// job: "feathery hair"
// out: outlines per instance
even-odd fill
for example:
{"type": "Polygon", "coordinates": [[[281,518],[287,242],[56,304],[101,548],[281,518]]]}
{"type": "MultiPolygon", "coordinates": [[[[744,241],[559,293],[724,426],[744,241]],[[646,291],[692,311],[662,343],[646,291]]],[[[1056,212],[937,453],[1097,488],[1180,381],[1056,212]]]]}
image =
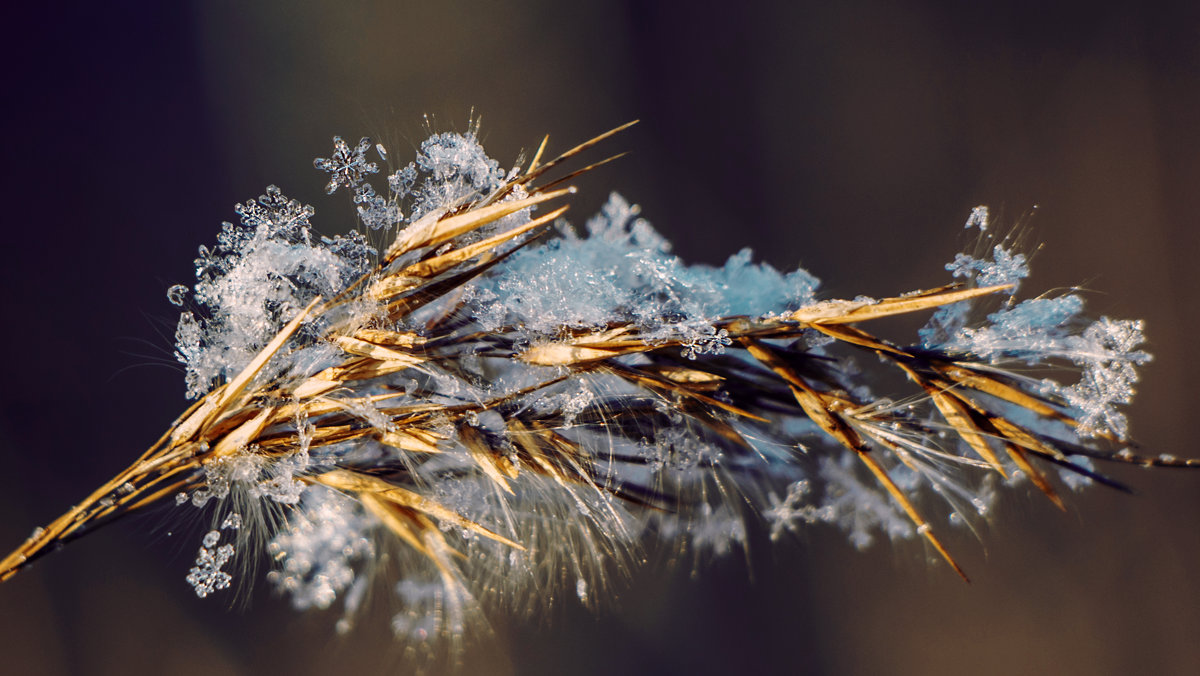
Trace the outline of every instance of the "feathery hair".
{"type": "Polygon", "coordinates": [[[177,329],[177,357],[186,366],[188,395],[197,400],[145,454],[0,562],[0,581],[51,549],[113,519],[163,501],[217,510],[187,580],[202,597],[231,585],[227,564],[263,542],[276,565],[268,579],[299,608],[346,606],[340,630],[350,627],[376,568],[389,559],[400,573],[395,633],[423,645],[460,641],[484,606],[531,607],[533,595],[566,588],[588,604],[602,598],[613,573],[638,564],[646,537],[720,553],[744,543],[746,519],[764,518],[774,539],[811,523],[835,524],[859,547],[879,536],[921,539],[965,579],[931,523],[966,524],[987,513],[997,489],[1024,478],[1062,508],[1062,487],[1117,483],[1095,470],[1094,461],[1195,467],[1196,461],[1139,457],[1125,447],[1129,429],[1120,408],[1133,397],[1136,367],[1146,362],[1140,321],[1083,318],[1081,297],[1069,292],[1016,301],[1029,267],[1010,242],[988,231],[987,209],[977,207],[968,220],[986,246],[947,265],[952,283],[887,299],[816,300],[817,280],[802,269],[783,274],[741,252],[720,268],[684,265],[633,207],[615,194],[582,236],[562,220],[570,179],[613,158],[555,177],[565,162],[623,129],[623,125],[543,163],[544,141],[529,162],[507,173],[479,147],[475,132],[434,134],[380,194],[368,179],[379,170],[367,153],[387,154],[366,138],[353,147],[336,137],[333,155],[314,164],[330,176],[326,192],[350,191],[364,232],[326,239],[311,231],[312,210],[271,187],[259,199],[237,206],[240,224],[226,224],[213,248],[201,247],[195,287],[173,286],[167,296],[184,310],[177,329]],[[878,319],[917,313],[930,315],[915,339],[896,343],[870,330],[878,319]],[[903,398],[889,400],[874,393],[889,370],[910,384],[903,398]],[[1066,386],[1048,376],[1078,370],[1081,380],[1066,386]]]}

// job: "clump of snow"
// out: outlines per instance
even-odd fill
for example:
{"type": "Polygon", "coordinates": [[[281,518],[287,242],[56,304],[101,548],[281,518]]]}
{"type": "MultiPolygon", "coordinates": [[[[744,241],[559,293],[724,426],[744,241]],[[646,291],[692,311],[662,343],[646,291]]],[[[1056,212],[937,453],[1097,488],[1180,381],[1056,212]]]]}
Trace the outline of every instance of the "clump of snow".
{"type": "Polygon", "coordinates": [[[695,344],[699,350],[716,349],[724,344],[711,325],[713,319],[737,314],[758,315],[794,309],[813,302],[817,279],[802,269],[784,275],[766,263],[753,263],[748,248],[734,255],[722,267],[688,266],[669,252],[670,246],[639,213],[637,208],[613,193],[601,213],[586,222],[587,237],[580,237],[568,228],[560,229],[560,237],[541,246],[520,251],[501,269],[480,282],[474,291],[480,324],[493,329],[506,324],[518,324],[534,336],[548,336],[565,327],[600,327],[612,322],[632,322],[648,334],[695,344]]]}
{"type": "Polygon", "coordinates": [[[197,310],[182,312],[176,332],[176,358],[186,366],[187,396],[200,397],[219,382],[228,380],[240,372],[295,314],[317,296],[331,297],[367,271],[375,253],[359,232],[333,238],[314,237],[309,220],[314,209],[284,197],[276,186],[272,186],[257,200],[237,206],[241,224],[224,223],[215,248],[201,247],[196,263],[197,280],[192,296],[197,310]]]}
{"type": "Polygon", "coordinates": [[[1015,285],[1028,276],[1029,271],[1024,254],[1015,254],[1001,245],[996,245],[992,252],[993,260],[979,259],[964,253],[957,254],[954,261],[945,266],[957,278],[974,279],[976,285],[983,287],[996,285],[1011,284],[1015,285]]]}
{"type": "Polygon", "coordinates": [[[1128,425],[1125,415],[1116,406],[1131,403],[1135,384],[1139,377],[1135,367],[1150,361],[1151,355],[1136,349],[1144,340],[1142,322],[1138,320],[1113,320],[1103,316],[1072,342],[1071,358],[1084,368],[1080,382],[1062,391],[1069,403],[1079,411],[1078,433],[1087,437],[1110,432],[1119,439],[1127,439],[1128,425]]]}
{"type": "Polygon", "coordinates": [[[388,178],[389,188],[400,198],[410,201],[410,220],[415,220],[435,209],[453,205],[472,195],[486,195],[502,185],[505,177],[497,161],[488,157],[473,132],[461,134],[447,132],[431,136],[422,143],[415,160],[388,178]]]}

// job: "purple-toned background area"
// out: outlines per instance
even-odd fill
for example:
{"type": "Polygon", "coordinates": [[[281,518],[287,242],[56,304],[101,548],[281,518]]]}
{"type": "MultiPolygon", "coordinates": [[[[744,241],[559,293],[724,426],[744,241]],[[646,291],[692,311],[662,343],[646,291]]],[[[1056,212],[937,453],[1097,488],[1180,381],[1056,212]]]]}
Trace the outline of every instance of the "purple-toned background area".
{"type": "MultiPolygon", "coordinates": [[[[579,224],[614,188],[636,203],[689,261],[716,263],[746,245],[781,269],[801,264],[824,280],[826,294],[880,296],[943,283],[971,206],[989,204],[999,228],[1021,225],[1041,244],[1028,291],[1083,284],[1092,314],[1145,318],[1153,354],[1131,414],[1135,434],[1148,452],[1195,456],[1200,228],[1200,13],[1191,2],[1129,10],[1116,3],[995,3],[787,3],[746,10],[729,3],[547,2],[521,3],[112,2],[5,17],[0,49],[4,64],[4,263],[0,268],[5,366],[0,398],[0,548],[8,549],[138,456],[184,407],[182,375],[171,355],[176,310],[164,298],[168,285],[191,282],[196,246],[211,243],[234,203],[257,195],[270,183],[317,207],[317,226],[334,233],[350,224],[347,199],[325,197],[311,158],[329,153],[331,134],[381,139],[399,164],[425,136],[424,113],[435,131],[460,130],[477,114],[486,148],[506,165],[548,133],[556,150],[635,117],[643,123],[599,150],[634,154],[582,180],[571,216],[579,224]]],[[[946,538],[974,580],[966,586],[917,542],[857,551],[827,527],[775,547],[753,532],[750,553],[705,565],[696,579],[658,564],[636,573],[609,610],[595,617],[568,597],[533,619],[495,618],[496,636],[469,654],[465,674],[1011,674],[1194,673],[1200,660],[1200,473],[1117,469],[1139,496],[1095,489],[1071,498],[1067,514],[1025,490],[1007,498],[978,541],[960,532],[946,538]]],[[[333,635],[334,615],[295,615],[260,582],[245,605],[226,592],[199,601],[184,580],[204,528],[191,514],[164,509],[81,540],[0,586],[0,670],[14,674],[296,674],[408,672],[387,631],[387,602],[347,639],[333,635]]]]}

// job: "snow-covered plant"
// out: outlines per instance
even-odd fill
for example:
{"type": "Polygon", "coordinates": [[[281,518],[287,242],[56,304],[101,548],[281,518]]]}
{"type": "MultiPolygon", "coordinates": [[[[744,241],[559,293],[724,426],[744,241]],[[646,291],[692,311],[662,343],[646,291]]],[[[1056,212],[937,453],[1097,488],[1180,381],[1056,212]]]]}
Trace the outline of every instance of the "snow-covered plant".
{"type": "Polygon", "coordinates": [[[720,267],[686,266],[635,208],[615,193],[581,233],[562,220],[569,176],[547,181],[550,172],[619,128],[543,163],[544,142],[530,162],[506,172],[483,152],[474,133],[433,135],[414,161],[373,185],[387,151],[365,138],[353,147],[335,136],[332,156],[314,162],[328,177],[327,192],[349,191],[365,232],[327,239],[314,232],[312,208],[286,198],[276,186],[236,208],[241,222],[224,225],[213,247],[201,247],[193,287],[172,286],[167,297],[183,308],[175,339],[193,404],[140,459],[0,562],[2,580],[53,546],[113,517],[164,501],[215,515],[186,579],[201,598],[231,586],[235,559],[268,555],[274,566],[267,579],[299,609],[344,606],[347,629],[375,579],[394,580],[394,633],[421,645],[460,640],[488,607],[530,608],[564,590],[588,604],[603,598],[614,574],[640,562],[642,547],[657,540],[720,554],[745,543],[747,521],[762,518],[774,539],[814,523],[842,528],[859,548],[879,537],[922,540],[960,574],[931,524],[967,524],[989,512],[997,489],[1025,478],[1061,507],[1061,485],[1116,484],[1095,471],[1092,460],[1189,466],[1195,461],[1141,458],[1124,449],[1129,429],[1121,408],[1134,394],[1138,366],[1148,362],[1140,321],[1084,318],[1081,297],[1067,292],[1017,302],[1016,289],[1029,272],[1026,257],[988,231],[986,208],[970,214],[986,255],[958,255],[948,285],[884,299],[817,300],[818,281],[804,270],[782,273],[741,251],[720,267]],[[929,311],[930,318],[915,342],[891,341],[863,328],[880,318],[929,311]],[[908,392],[881,393],[880,371],[905,375],[908,392]],[[1080,375],[1073,384],[1051,379],[1070,371],[1080,375]]]}

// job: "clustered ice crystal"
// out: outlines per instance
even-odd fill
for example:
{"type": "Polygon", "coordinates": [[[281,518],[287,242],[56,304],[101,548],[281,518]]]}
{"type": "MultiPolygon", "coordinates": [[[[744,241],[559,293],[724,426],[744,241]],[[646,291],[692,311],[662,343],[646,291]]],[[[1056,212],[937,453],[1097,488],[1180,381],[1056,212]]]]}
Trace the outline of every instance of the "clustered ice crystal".
{"type": "Polygon", "coordinates": [[[231,584],[232,576],[228,573],[222,570],[223,566],[230,561],[235,551],[233,544],[227,544],[216,547],[221,533],[217,530],[212,530],[205,535],[194,565],[190,570],[186,580],[194,589],[197,596],[203,598],[215,591],[228,588],[231,584]]]}
{"type": "MultiPolygon", "coordinates": [[[[196,282],[191,301],[195,309],[182,313],[176,332],[176,356],[186,367],[187,395],[194,398],[205,394],[217,383],[234,377],[296,312],[318,295],[331,297],[367,271],[375,253],[358,232],[332,238],[315,236],[309,222],[314,210],[282,195],[278,187],[269,186],[264,195],[236,207],[241,224],[224,223],[215,248],[201,246],[196,263],[196,282]]],[[[170,301],[182,301],[181,294],[172,286],[170,301]]]]}
{"type": "MultiPolygon", "coordinates": [[[[472,570],[482,589],[561,582],[583,599],[594,598],[603,579],[585,563],[649,530],[663,537],[686,533],[699,548],[722,552],[746,539],[742,513],[718,501],[688,520],[662,508],[634,517],[611,493],[623,486],[689,485],[724,496],[742,471],[767,487],[760,507],[775,538],[808,522],[837,524],[861,547],[881,533],[896,539],[913,537],[918,530],[879,486],[863,479],[852,454],[800,464],[795,449],[820,435],[807,417],[782,415],[772,425],[750,429],[738,417],[720,420],[752,446],[754,462],[724,456],[707,431],[610,373],[594,372],[526,395],[515,404],[527,412],[556,411],[561,418],[557,433],[568,442],[605,450],[594,462],[612,486],[562,493],[551,470],[503,479],[514,497],[500,495],[492,478],[481,477],[464,435],[481,434],[519,452],[503,416],[491,411],[472,417],[466,427],[442,426],[440,450],[410,469],[415,481],[449,508],[526,544],[528,552],[510,551],[464,528],[445,530],[459,552],[490,555],[488,567],[472,570]],[[638,443],[607,435],[596,413],[618,399],[657,423],[638,443]],[[548,558],[545,564],[530,563],[530,550],[548,558]],[[543,526],[561,524],[548,536],[543,526]]],[[[685,265],[631,203],[614,193],[581,234],[560,220],[555,237],[520,250],[486,273],[464,284],[460,294],[422,309],[401,329],[414,330],[454,313],[465,333],[505,330],[517,344],[537,344],[570,329],[595,329],[627,322],[651,340],[678,341],[684,360],[721,354],[732,341],[713,321],[723,317],[776,315],[814,304],[818,280],[801,268],[784,274],[742,249],[722,266],[685,265]]],[[[186,368],[187,394],[197,398],[238,373],[299,309],[316,297],[333,298],[372,269],[377,254],[358,233],[328,238],[314,234],[312,208],[288,199],[273,185],[258,199],[238,206],[239,224],[225,223],[214,248],[201,247],[193,291],[177,285],[168,292],[170,302],[188,307],[178,321],[176,355],[186,368]]],[[[338,466],[367,466],[398,451],[369,437],[308,448],[311,425],[297,419],[302,451],[281,458],[240,451],[205,467],[207,486],[189,497],[199,507],[211,500],[293,506],[268,547],[279,568],[269,578],[299,608],[326,608],[342,597],[349,614],[361,603],[381,524],[377,516],[335,490],[301,482],[306,472],[338,466]]],[[[1116,407],[1130,401],[1137,367],[1147,361],[1139,322],[1082,319],[1079,295],[1032,299],[991,313],[983,326],[968,326],[973,300],[938,309],[921,333],[922,348],[1029,366],[1073,363],[1084,372],[1080,383],[1064,387],[1048,382],[1044,389],[1076,409],[1080,434],[1126,435],[1126,421],[1116,407]]],[[[361,223],[369,228],[402,228],[428,214],[495,191],[507,175],[481,148],[474,134],[442,133],[425,140],[415,160],[389,176],[383,194],[368,183],[379,167],[367,154],[387,152],[365,139],[352,147],[335,137],[333,155],[314,164],[329,175],[327,191],[351,191],[361,223]]],[[[338,411],[388,433],[390,423],[364,395],[388,394],[390,405],[457,405],[519,390],[543,377],[533,366],[464,352],[453,370],[430,366],[406,370],[340,401],[338,411]]],[[[446,595],[451,573],[422,574],[402,569],[396,633],[420,637],[433,631],[435,612],[443,626],[458,626],[466,599],[446,595]]],[[[1024,256],[995,243],[988,259],[959,254],[946,269],[969,285],[1017,284],[1030,273],[1024,256]]],[[[272,373],[311,374],[332,364],[338,350],[321,339],[322,325],[308,323],[271,364],[272,373]]],[[[905,490],[929,489],[983,514],[991,507],[989,488],[897,466],[897,482],[905,490]]],[[[221,532],[210,531],[187,579],[201,597],[230,585],[230,575],[221,569],[235,553],[232,543],[216,547],[221,532]]],[[[225,530],[242,538],[256,517],[245,509],[225,530]]],[[[530,220],[528,208],[491,227],[506,229],[530,220]]],[[[374,307],[349,305],[340,317],[371,317],[374,307]]],[[[987,230],[987,210],[975,209],[967,225],[987,230]]],[[[806,348],[819,360],[826,337],[814,336],[806,348]]],[[[460,560],[435,548],[426,557],[460,560]]],[[[621,363],[639,364],[636,354],[621,363]]]]}

